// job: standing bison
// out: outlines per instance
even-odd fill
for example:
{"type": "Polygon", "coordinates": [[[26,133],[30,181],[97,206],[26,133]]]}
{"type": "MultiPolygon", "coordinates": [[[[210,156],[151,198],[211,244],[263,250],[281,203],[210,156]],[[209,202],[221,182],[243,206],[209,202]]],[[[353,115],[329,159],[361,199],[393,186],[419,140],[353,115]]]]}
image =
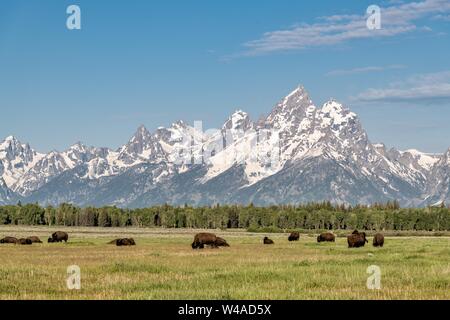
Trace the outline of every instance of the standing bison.
{"type": "Polygon", "coordinates": [[[196,235],[192,244],[192,248],[195,249],[204,249],[206,245],[210,246],[213,248],[219,248],[218,243],[222,242],[221,238],[220,237],[218,242],[218,238],[215,234],[209,233],[200,233],[196,235]]]}
{"type": "Polygon", "coordinates": [[[275,242],[267,237],[266,236],[263,240],[263,243],[266,245],[273,245],[274,243],[275,242]]]}
{"type": "Polygon", "coordinates": [[[298,232],[292,232],[289,237],[288,240],[288,241],[292,242],[295,241],[299,241],[300,237],[300,233],[298,232]]]}
{"type": "Polygon", "coordinates": [[[318,243],[325,242],[335,242],[336,237],[335,236],[334,234],[330,233],[322,233],[322,234],[318,236],[317,241],[318,243]]]}
{"type": "Polygon", "coordinates": [[[384,245],[384,240],[385,242],[384,235],[380,233],[379,233],[375,235],[373,241],[373,246],[376,247],[383,247],[384,245]]]}
{"type": "Polygon", "coordinates": [[[64,232],[59,231],[52,234],[51,238],[48,239],[48,243],[58,243],[63,242],[63,241],[67,243],[68,239],[69,239],[69,235],[65,232],[64,232]]]}
{"type": "Polygon", "coordinates": [[[192,244],[192,248],[195,249],[203,249],[206,247],[204,246],[209,246],[213,248],[226,247],[230,247],[230,246],[225,239],[218,237],[214,234],[210,233],[200,233],[196,235],[192,244]]]}
{"type": "Polygon", "coordinates": [[[2,244],[13,244],[17,243],[18,239],[13,237],[6,237],[0,240],[1,245],[2,244]]]}
{"type": "Polygon", "coordinates": [[[367,242],[368,244],[368,240],[366,238],[366,233],[362,232],[354,231],[352,234],[347,237],[348,241],[348,247],[351,248],[357,248],[364,247],[367,242]]]}

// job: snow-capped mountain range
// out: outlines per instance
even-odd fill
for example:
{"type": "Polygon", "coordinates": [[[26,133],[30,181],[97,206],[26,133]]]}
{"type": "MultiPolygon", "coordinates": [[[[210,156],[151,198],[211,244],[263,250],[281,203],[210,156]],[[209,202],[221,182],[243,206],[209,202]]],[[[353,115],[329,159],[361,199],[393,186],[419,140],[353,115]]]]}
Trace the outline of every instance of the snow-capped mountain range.
{"type": "Polygon", "coordinates": [[[428,154],[413,150],[401,151],[394,149],[387,150],[384,145],[371,143],[356,114],[336,101],[329,101],[320,108],[316,107],[303,87],[299,87],[279,102],[266,118],[254,123],[246,112],[236,111],[219,130],[203,132],[201,128],[190,126],[181,121],[173,124],[170,128],[160,128],[151,133],[142,125],[128,143],[117,150],[91,147],[78,143],[63,152],[40,153],[11,136],[0,142],[0,204],[38,202],[44,205],[57,205],[65,201],[82,206],[116,205],[123,207],[141,207],[167,203],[178,205],[188,203],[193,205],[226,204],[245,204],[266,205],[329,200],[336,203],[367,204],[397,199],[405,206],[425,206],[450,201],[450,149],[442,154],[428,154]]]}

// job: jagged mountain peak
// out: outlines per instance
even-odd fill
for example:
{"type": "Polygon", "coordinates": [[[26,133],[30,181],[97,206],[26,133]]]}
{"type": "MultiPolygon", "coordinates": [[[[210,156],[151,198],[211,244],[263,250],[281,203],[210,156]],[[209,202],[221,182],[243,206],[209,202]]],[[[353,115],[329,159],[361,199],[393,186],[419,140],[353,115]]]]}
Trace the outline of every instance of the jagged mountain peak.
{"type": "Polygon", "coordinates": [[[225,130],[239,130],[246,131],[252,128],[253,124],[250,118],[249,114],[241,110],[236,110],[227,120],[223,126],[224,131],[225,130]]]}
{"type": "Polygon", "coordinates": [[[343,107],[345,106],[334,99],[332,99],[323,104],[322,111],[322,112],[327,113],[341,113],[345,112],[350,110],[349,109],[345,107],[343,107]]]}
{"type": "Polygon", "coordinates": [[[441,159],[442,159],[442,161],[445,165],[450,166],[450,147],[443,155],[441,159]]]}
{"type": "Polygon", "coordinates": [[[69,149],[78,150],[86,150],[87,148],[87,146],[83,143],[80,141],[77,142],[71,146],[70,147],[69,149]]]}
{"type": "Polygon", "coordinates": [[[321,112],[324,118],[332,119],[333,123],[338,125],[344,123],[348,122],[351,119],[357,119],[357,115],[355,113],[351,112],[349,108],[345,107],[344,105],[340,103],[335,100],[330,100],[324,104],[321,110],[321,112]]]}
{"type": "Polygon", "coordinates": [[[147,128],[146,129],[145,125],[140,125],[142,126],[139,126],[136,132],[132,138],[131,141],[133,141],[133,139],[142,140],[149,138],[151,135],[151,134],[147,128]]]}
{"type": "Polygon", "coordinates": [[[186,128],[189,126],[182,120],[180,120],[176,122],[171,125],[171,128],[186,128]]]}
{"type": "Polygon", "coordinates": [[[266,119],[266,123],[271,127],[277,129],[281,129],[286,126],[297,123],[303,119],[308,112],[310,112],[312,107],[314,107],[313,103],[308,93],[303,86],[299,86],[278,103],[273,110],[266,119]]]}
{"type": "Polygon", "coordinates": [[[0,143],[0,202],[14,192],[27,200],[53,204],[69,201],[82,205],[144,206],[166,202],[176,204],[182,203],[207,204],[212,202],[231,203],[246,203],[253,201],[258,204],[329,200],[350,203],[367,203],[399,199],[405,205],[445,199],[450,199],[450,149],[443,155],[430,155],[415,150],[401,151],[386,148],[384,144],[372,144],[356,114],[333,98],[317,109],[303,86],[299,86],[280,101],[268,116],[255,124],[246,112],[238,110],[227,119],[221,129],[204,132],[181,121],[176,122],[169,127],[160,127],[153,134],[142,124],[127,143],[116,151],[105,148],[90,147],[78,142],[62,153],[56,151],[43,155],[27,151],[31,147],[21,144],[13,135],[0,143]],[[266,163],[268,156],[279,155],[279,161],[266,163]],[[253,128],[271,130],[265,141],[264,130],[247,130],[253,128]],[[180,157],[196,163],[178,163],[180,157]],[[255,147],[254,141],[263,142],[255,147]]]}
{"type": "Polygon", "coordinates": [[[23,149],[28,145],[26,144],[22,144],[16,137],[12,136],[8,136],[2,141],[0,141],[0,150],[7,151],[7,150],[14,151],[18,149],[23,149]]]}
{"type": "Polygon", "coordinates": [[[151,143],[152,137],[151,133],[150,133],[144,125],[140,125],[134,134],[130,139],[127,144],[119,148],[118,152],[121,153],[138,154],[142,153],[145,148],[151,143]]]}
{"type": "Polygon", "coordinates": [[[9,136],[2,142],[0,142],[0,178],[3,178],[6,184],[9,188],[25,173],[39,161],[44,155],[37,152],[31,148],[29,144],[22,144],[15,136],[9,136]]]}
{"type": "Polygon", "coordinates": [[[309,99],[309,94],[308,92],[303,85],[300,85],[292,91],[286,96],[284,100],[286,101],[289,100],[294,100],[298,101],[304,99],[309,99]]]}
{"type": "Polygon", "coordinates": [[[11,135],[7,137],[3,140],[3,142],[7,142],[9,143],[14,142],[18,142],[18,140],[15,136],[11,135]]]}

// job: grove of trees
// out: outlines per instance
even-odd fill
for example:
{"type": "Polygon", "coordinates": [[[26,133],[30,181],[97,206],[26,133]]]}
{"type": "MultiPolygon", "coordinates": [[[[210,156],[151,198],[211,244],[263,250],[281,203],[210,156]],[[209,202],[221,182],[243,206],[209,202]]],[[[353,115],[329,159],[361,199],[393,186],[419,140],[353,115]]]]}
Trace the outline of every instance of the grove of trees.
{"type": "Polygon", "coordinates": [[[356,206],[334,205],[328,202],[322,203],[313,203],[297,206],[283,206],[257,207],[252,205],[246,206],[228,206],[192,207],[187,205],[180,207],[176,207],[168,205],[139,209],[123,209],[115,207],[106,207],[98,208],[90,207],[82,208],[69,204],[62,204],[57,207],[42,207],[36,204],[8,206],[0,207],[0,225],[36,225],[59,226],[114,227],[151,227],[174,228],[218,228],[222,229],[239,228],[253,230],[263,229],[284,230],[302,229],[309,230],[347,230],[356,229],[365,230],[450,231],[450,209],[443,205],[439,207],[417,208],[400,208],[397,202],[390,202],[386,204],[377,204],[370,206],[356,206]]]}

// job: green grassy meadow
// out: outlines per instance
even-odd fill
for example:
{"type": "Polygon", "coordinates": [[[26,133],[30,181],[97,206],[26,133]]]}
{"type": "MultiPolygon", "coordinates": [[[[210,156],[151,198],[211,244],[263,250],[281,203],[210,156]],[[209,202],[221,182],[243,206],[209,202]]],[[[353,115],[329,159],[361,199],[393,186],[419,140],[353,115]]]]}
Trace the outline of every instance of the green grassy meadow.
{"type": "Polygon", "coordinates": [[[364,248],[348,250],[345,238],[338,238],[337,243],[317,244],[314,235],[302,235],[300,242],[288,243],[286,234],[273,234],[267,235],[275,241],[275,246],[262,246],[262,238],[266,235],[241,231],[211,231],[229,240],[231,248],[196,250],[190,248],[193,237],[200,230],[69,228],[25,227],[8,226],[0,228],[0,238],[7,236],[23,237],[37,234],[44,242],[56,229],[70,233],[69,244],[35,244],[31,246],[0,245],[0,299],[208,299],[221,300],[240,299],[287,300],[310,299],[450,299],[450,237],[387,237],[385,247],[380,249],[373,248],[370,243],[364,248]],[[382,273],[382,290],[370,290],[366,288],[367,268],[372,265],[380,266],[382,273]],[[66,285],[67,269],[71,265],[78,265],[81,269],[81,290],[68,290],[66,285]],[[118,237],[134,237],[137,243],[137,247],[117,247],[106,243],[118,237]]]}

